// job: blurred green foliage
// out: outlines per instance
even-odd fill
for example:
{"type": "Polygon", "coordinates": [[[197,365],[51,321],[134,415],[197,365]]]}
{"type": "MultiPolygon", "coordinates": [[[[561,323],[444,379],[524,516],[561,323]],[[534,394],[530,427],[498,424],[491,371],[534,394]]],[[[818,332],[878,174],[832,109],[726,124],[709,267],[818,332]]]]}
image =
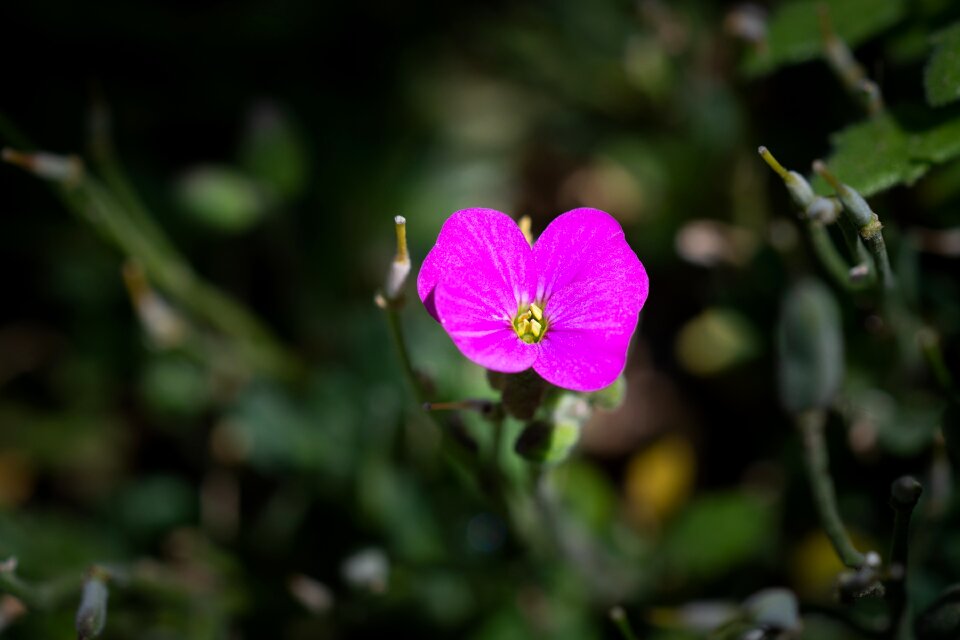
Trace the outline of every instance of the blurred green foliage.
{"type": "MultiPolygon", "coordinates": [[[[469,638],[616,638],[609,607],[619,604],[639,637],[666,640],[767,631],[785,638],[863,639],[862,619],[882,619],[882,605],[861,602],[852,614],[809,586],[812,569],[837,565],[830,546],[808,544],[820,526],[791,414],[813,406],[826,410],[826,438],[839,509],[859,546],[885,552],[894,517],[886,503],[891,481],[910,472],[927,487],[914,520],[908,595],[920,638],[955,637],[955,599],[948,588],[960,573],[954,415],[960,354],[960,284],[956,276],[960,196],[957,22],[960,9],[951,1],[787,0],[758,8],[705,0],[488,3],[216,3],[199,5],[107,2],[103,7],[45,0],[2,8],[9,47],[0,116],[0,144],[81,155],[87,164],[80,183],[44,183],[10,165],[0,166],[0,283],[0,560],[18,559],[0,570],[0,634],[13,638],[69,637],[87,569],[100,566],[111,575],[105,638],[363,638],[390,635],[469,638]],[[426,413],[416,404],[383,311],[372,302],[393,254],[392,216],[406,215],[414,273],[449,213],[474,205],[532,217],[534,234],[567,208],[592,205],[615,214],[650,275],[652,287],[623,381],[599,394],[550,396],[535,419],[565,420],[564,437],[534,449],[554,465],[531,464],[514,453],[524,422],[509,417],[496,427],[474,410],[426,413]],[[866,197],[878,214],[897,277],[896,294],[831,287],[780,182],[754,153],[760,143],[804,175],[815,158],[866,197]],[[823,19],[880,88],[884,110],[869,116],[858,93],[824,61],[823,19]]],[[[409,288],[399,322],[430,401],[497,400],[484,372],[461,357],[409,288]]],[[[823,230],[852,265],[841,234],[831,225],[823,230]]]]}

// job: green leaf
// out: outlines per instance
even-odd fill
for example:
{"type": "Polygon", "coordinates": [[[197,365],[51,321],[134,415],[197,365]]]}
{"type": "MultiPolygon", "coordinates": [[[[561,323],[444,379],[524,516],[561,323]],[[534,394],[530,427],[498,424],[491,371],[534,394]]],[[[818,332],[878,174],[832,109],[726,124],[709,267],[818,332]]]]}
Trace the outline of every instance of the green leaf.
{"type": "Polygon", "coordinates": [[[685,510],[664,537],[663,557],[670,573],[698,582],[719,578],[733,569],[762,557],[773,547],[775,533],[775,513],[768,501],[759,496],[740,492],[722,492],[702,497],[685,510]],[[704,535],[709,535],[709,544],[704,543],[704,535]]]}
{"type": "Polygon", "coordinates": [[[924,80],[927,102],[932,106],[941,106],[960,99],[960,23],[955,24],[933,36],[935,48],[925,69],[924,80]]]}
{"type": "MultiPolygon", "coordinates": [[[[827,162],[831,170],[842,182],[851,186],[863,196],[869,196],[900,184],[911,184],[926,173],[932,165],[944,163],[960,154],[960,111],[952,109],[948,112],[935,113],[925,108],[905,107],[849,127],[831,136],[834,152],[827,162]]],[[[821,178],[817,177],[810,181],[818,193],[825,194],[832,193],[829,187],[821,178]]]]}
{"type": "Polygon", "coordinates": [[[901,0],[803,0],[781,4],[771,18],[768,27],[767,46],[751,53],[744,61],[743,70],[748,76],[759,76],[770,72],[781,66],[803,62],[820,57],[823,48],[823,41],[818,10],[822,4],[828,8],[830,22],[835,33],[850,47],[855,47],[895,24],[905,15],[905,3],[901,0]]]}

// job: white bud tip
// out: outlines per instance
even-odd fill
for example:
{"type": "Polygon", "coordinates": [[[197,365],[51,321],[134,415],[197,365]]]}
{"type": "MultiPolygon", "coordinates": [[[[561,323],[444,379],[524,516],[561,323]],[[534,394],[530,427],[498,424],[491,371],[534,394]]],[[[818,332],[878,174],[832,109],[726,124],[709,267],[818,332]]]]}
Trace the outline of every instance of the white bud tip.
{"type": "Polygon", "coordinates": [[[398,215],[394,217],[395,223],[395,224],[400,225],[402,225],[406,223],[406,221],[405,217],[398,215]]]}

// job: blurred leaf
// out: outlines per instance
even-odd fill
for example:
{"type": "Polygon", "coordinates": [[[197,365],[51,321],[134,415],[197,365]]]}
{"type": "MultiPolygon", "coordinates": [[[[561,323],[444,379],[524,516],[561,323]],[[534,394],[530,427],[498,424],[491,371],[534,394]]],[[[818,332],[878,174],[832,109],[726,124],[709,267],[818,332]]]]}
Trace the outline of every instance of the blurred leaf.
{"type": "Polygon", "coordinates": [[[960,98],[960,23],[957,23],[933,36],[935,47],[932,55],[925,69],[924,79],[927,101],[932,106],[942,106],[960,98]]]}
{"type": "Polygon", "coordinates": [[[123,561],[129,557],[128,542],[116,530],[91,526],[89,519],[78,519],[52,513],[10,513],[0,512],[0,559],[16,556],[19,562],[18,574],[26,580],[57,578],[72,574],[78,577],[93,562],[107,563],[123,561]]]}
{"type": "Polygon", "coordinates": [[[611,522],[614,518],[618,504],[616,493],[608,477],[593,465],[584,461],[572,460],[553,471],[553,477],[562,501],[587,527],[596,532],[608,531],[611,522]]]}
{"type": "Polygon", "coordinates": [[[757,332],[741,314],[733,309],[717,308],[709,308],[686,323],[679,331],[676,341],[677,358],[686,370],[699,376],[713,376],[755,356],[759,350],[757,332]]]}
{"type": "Polygon", "coordinates": [[[176,186],[176,193],[180,205],[196,220],[212,228],[227,232],[238,232],[248,229],[261,219],[265,213],[268,205],[267,198],[257,183],[247,176],[229,167],[211,165],[196,167],[181,177],[176,186]]]}
{"type": "Polygon", "coordinates": [[[210,401],[211,390],[210,382],[204,370],[197,364],[181,357],[160,356],[151,360],[141,375],[140,389],[146,403],[155,411],[180,415],[197,415],[210,401]]]}
{"type": "Polygon", "coordinates": [[[938,599],[918,617],[916,624],[916,631],[918,640],[953,640],[960,636],[960,585],[953,585],[942,593],[938,599]]]}
{"type": "Polygon", "coordinates": [[[402,559],[422,562],[434,560],[444,555],[444,547],[440,529],[421,488],[411,475],[390,465],[386,460],[370,459],[359,474],[359,503],[365,514],[389,536],[391,547],[402,559]]]}
{"type": "Polygon", "coordinates": [[[896,397],[876,388],[852,389],[848,394],[853,410],[874,430],[881,445],[885,451],[904,456],[911,456],[920,453],[932,443],[940,423],[945,403],[936,396],[926,393],[903,393],[896,397]]]}
{"type": "Polygon", "coordinates": [[[415,585],[417,595],[422,607],[429,612],[430,618],[444,625],[451,625],[461,623],[469,616],[474,606],[474,594],[468,581],[461,573],[454,571],[436,571],[420,574],[415,585]]]}
{"type": "MultiPolygon", "coordinates": [[[[831,171],[842,181],[850,185],[865,197],[900,184],[910,185],[929,170],[931,165],[943,163],[960,154],[960,111],[954,110],[933,114],[928,109],[912,107],[899,109],[851,126],[830,137],[834,151],[828,161],[831,171]]],[[[821,178],[816,177],[811,182],[819,194],[833,193],[821,178]]]]}
{"type": "Polygon", "coordinates": [[[320,472],[329,478],[344,478],[354,472],[353,466],[359,452],[356,443],[359,434],[356,429],[357,419],[350,404],[351,394],[332,380],[318,380],[310,395],[310,410],[305,409],[293,395],[277,387],[264,384],[255,384],[247,388],[227,417],[227,423],[240,441],[255,467],[266,472],[320,472]]]}
{"type": "Polygon", "coordinates": [[[817,280],[806,279],[793,286],[785,296],[777,329],[779,388],[781,401],[788,410],[798,412],[813,408],[829,406],[842,382],[844,370],[844,347],[840,311],[830,290],[817,280]]]}
{"type": "Polygon", "coordinates": [[[776,544],[776,521],[775,512],[768,500],[753,494],[742,492],[719,492],[705,495],[690,504],[664,534],[662,553],[669,572],[688,581],[702,582],[718,579],[735,568],[764,559],[776,544]],[[705,535],[710,540],[705,544],[705,535]]]}
{"type": "Polygon", "coordinates": [[[194,488],[181,477],[169,475],[155,475],[143,477],[126,486],[118,498],[119,519],[128,529],[136,534],[151,535],[162,534],[177,526],[195,521],[197,510],[197,494],[194,488]]]}
{"type": "Polygon", "coordinates": [[[310,170],[306,146],[302,140],[304,133],[298,129],[286,114],[274,105],[267,103],[256,106],[251,112],[247,129],[240,146],[240,162],[248,174],[273,193],[284,199],[297,198],[304,190],[310,170]]]}
{"type": "Polygon", "coordinates": [[[905,15],[905,2],[900,0],[798,0],[779,4],[768,25],[767,47],[752,51],[744,60],[743,69],[746,74],[756,76],[768,73],[781,66],[803,62],[819,57],[823,49],[823,38],[818,11],[820,6],[828,7],[830,24],[839,38],[852,48],[857,46],[897,23],[905,15]]]}

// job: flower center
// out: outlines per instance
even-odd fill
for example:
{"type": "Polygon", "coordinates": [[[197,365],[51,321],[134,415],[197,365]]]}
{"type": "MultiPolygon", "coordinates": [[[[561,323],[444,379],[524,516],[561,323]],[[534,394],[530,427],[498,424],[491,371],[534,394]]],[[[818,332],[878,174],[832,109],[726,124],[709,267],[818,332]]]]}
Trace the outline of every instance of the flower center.
{"type": "Polygon", "coordinates": [[[539,342],[543,337],[547,330],[548,324],[543,312],[543,307],[535,303],[531,303],[526,308],[521,307],[513,322],[513,327],[519,338],[524,342],[530,344],[539,342]]]}

